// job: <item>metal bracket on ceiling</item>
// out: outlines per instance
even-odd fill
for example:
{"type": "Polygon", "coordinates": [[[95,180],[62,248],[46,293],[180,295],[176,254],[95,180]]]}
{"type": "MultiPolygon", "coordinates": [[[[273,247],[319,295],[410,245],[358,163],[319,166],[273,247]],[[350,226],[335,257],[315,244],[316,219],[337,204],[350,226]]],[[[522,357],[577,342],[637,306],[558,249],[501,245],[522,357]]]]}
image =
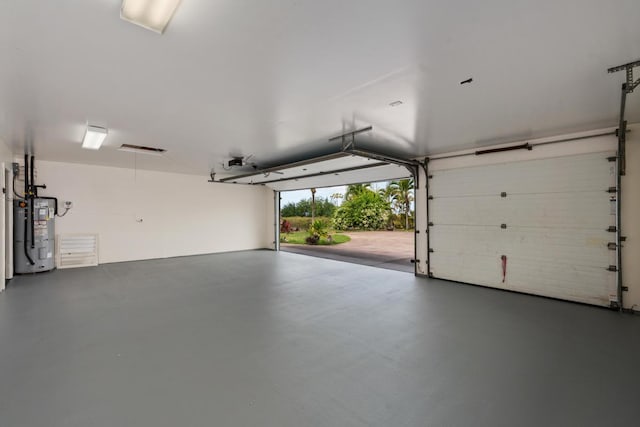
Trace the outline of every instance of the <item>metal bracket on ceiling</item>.
{"type": "Polygon", "coordinates": [[[343,151],[353,155],[362,157],[370,159],[378,160],[387,163],[394,164],[405,167],[412,175],[416,183],[416,188],[418,188],[417,183],[418,174],[418,170],[420,163],[414,160],[409,160],[401,159],[383,154],[382,154],[368,150],[355,148],[355,147],[343,151]]]}
{"type": "Polygon", "coordinates": [[[367,132],[373,130],[372,125],[364,128],[349,132],[329,139],[330,142],[341,140],[342,144],[342,149],[340,151],[365,158],[378,160],[387,163],[395,164],[405,167],[412,175],[414,179],[416,189],[419,189],[418,176],[419,178],[418,169],[421,165],[419,161],[402,159],[387,155],[356,147],[355,136],[361,133],[367,132]]]}
{"type": "Polygon", "coordinates": [[[343,134],[329,139],[330,142],[340,140],[342,144],[341,151],[347,151],[355,146],[355,136],[362,133],[367,132],[373,129],[372,125],[367,127],[363,128],[353,131],[347,132],[343,134]]]}
{"type": "Polygon", "coordinates": [[[636,61],[614,67],[609,68],[607,73],[613,73],[625,70],[626,74],[626,80],[624,89],[626,93],[632,93],[636,87],[640,85],[640,78],[634,82],[633,73],[633,68],[640,67],[640,60],[636,61]]]}

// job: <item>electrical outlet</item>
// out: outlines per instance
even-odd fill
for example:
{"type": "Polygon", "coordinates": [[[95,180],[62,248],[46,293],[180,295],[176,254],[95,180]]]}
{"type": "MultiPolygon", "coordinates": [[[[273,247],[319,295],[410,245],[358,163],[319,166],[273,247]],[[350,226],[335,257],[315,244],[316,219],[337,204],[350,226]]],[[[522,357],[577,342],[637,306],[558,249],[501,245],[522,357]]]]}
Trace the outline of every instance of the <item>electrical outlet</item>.
{"type": "Polygon", "coordinates": [[[66,201],[65,200],[64,205],[66,209],[71,209],[73,206],[73,202],[71,201],[66,201]]]}

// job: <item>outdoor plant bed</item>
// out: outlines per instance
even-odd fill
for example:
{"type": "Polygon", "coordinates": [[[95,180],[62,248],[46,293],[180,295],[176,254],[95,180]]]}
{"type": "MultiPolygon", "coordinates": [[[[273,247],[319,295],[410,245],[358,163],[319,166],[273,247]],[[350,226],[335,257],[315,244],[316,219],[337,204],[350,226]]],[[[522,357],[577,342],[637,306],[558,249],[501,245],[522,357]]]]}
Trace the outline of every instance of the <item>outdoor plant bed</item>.
{"type": "MultiPolygon", "coordinates": [[[[280,242],[283,243],[307,245],[309,244],[305,240],[309,237],[309,233],[305,231],[298,231],[285,234],[281,234],[280,238],[280,242]]],[[[350,237],[345,235],[339,234],[333,234],[328,237],[323,237],[318,240],[317,245],[336,245],[344,243],[349,241],[352,239],[350,237]]]]}

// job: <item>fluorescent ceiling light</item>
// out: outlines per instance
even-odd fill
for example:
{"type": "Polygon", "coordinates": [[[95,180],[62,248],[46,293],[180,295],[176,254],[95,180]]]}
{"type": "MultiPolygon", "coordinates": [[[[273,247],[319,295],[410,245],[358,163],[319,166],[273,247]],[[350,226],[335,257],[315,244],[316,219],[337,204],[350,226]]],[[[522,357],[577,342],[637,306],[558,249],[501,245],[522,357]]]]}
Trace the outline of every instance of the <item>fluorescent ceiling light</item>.
{"type": "Polygon", "coordinates": [[[98,150],[101,146],[105,139],[109,131],[105,128],[89,125],[88,124],[84,137],[82,145],[83,148],[88,149],[98,150]]]}
{"type": "Polygon", "coordinates": [[[121,18],[125,20],[155,32],[162,34],[171,19],[181,0],[123,0],[121,10],[121,18]]]}

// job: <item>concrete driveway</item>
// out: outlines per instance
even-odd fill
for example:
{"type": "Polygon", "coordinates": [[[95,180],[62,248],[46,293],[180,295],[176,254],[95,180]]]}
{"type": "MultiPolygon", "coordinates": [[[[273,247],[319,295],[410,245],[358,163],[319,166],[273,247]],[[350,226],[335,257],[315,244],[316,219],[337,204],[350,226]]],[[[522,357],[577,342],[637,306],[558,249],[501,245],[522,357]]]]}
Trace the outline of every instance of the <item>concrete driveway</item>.
{"type": "Polygon", "coordinates": [[[401,271],[414,273],[414,264],[410,262],[414,257],[414,233],[402,231],[364,231],[362,232],[345,232],[341,233],[349,236],[351,241],[333,246],[318,246],[281,243],[281,250],[283,251],[318,257],[325,258],[401,271]]]}

